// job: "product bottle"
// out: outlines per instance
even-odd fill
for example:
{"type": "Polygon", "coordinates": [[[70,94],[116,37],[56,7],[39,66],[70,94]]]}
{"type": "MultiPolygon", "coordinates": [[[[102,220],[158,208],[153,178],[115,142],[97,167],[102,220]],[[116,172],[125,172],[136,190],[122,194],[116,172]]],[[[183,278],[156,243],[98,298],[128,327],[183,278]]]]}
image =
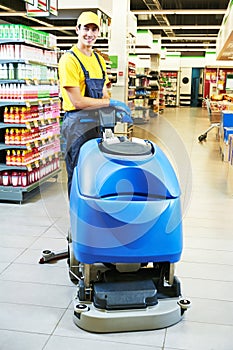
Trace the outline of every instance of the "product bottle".
{"type": "Polygon", "coordinates": [[[9,122],[9,118],[8,107],[5,107],[4,110],[4,122],[7,123],[9,122]]]}
{"type": "Polygon", "coordinates": [[[27,180],[27,173],[26,172],[22,172],[21,177],[21,183],[22,187],[26,187],[28,183],[27,180]]]}
{"type": "Polygon", "coordinates": [[[5,144],[8,145],[9,143],[10,138],[9,129],[6,129],[5,134],[5,144]]]}
{"type": "Polygon", "coordinates": [[[11,154],[10,150],[7,150],[6,157],[6,165],[12,165],[11,162],[11,154]]]}
{"type": "Polygon", "coordinates": [[[2,176],[2,180],[3,186],[8,186],[9,184],[9,175],[7,171],[6,171],[4,172],[3,172],[2,176]]]}
{"type": "Polygon", "coordinates": [[[16,187],[18,186],[18,172],[14,171],[16,172],[12,172],[11,178],[12,184],[15,188],[16,187]]]}

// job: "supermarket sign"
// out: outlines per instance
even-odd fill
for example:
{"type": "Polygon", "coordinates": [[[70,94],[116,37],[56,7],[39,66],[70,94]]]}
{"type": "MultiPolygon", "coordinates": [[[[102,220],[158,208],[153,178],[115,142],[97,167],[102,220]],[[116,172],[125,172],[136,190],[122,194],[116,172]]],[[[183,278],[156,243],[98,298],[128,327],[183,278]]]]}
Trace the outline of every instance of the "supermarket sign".
{"type": "Polygon", "coordinates": [[[26,2],[26,6],[27,16],[36,17],[45,17],[50,15],[51,14],[57,16],[58,14],[58,0],[23,0],[26,2]]]}

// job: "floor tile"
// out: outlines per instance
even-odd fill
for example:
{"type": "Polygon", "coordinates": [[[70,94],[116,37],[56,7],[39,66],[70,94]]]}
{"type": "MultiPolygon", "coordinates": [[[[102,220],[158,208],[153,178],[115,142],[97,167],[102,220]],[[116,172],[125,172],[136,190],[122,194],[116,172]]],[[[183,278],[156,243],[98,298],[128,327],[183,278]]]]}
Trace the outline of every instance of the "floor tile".
{"type": "MultiPolygon", "coordinates": [[[[231,350],[232,346],[233,338],[232,327],[228,326],[224,326],[217,324],[198,323],[192,322],[184,321],[168,329],[165,341],[165,349],[168,347],[176,349],[189,350],[231,350]]],[[[217,319],[217,313],[216,316],[217,319]]]]}
{"type": "Polygon", "coordinates": [[[53,265],[47,264],[40,264],[34,265],[24,264],[20,264],[12,263],[0,276],[0,280],[19,281],[45,284],[60,285],[68,285],[72,286],[73,285],[70,281],[68,275],[68,268],[58,267],[53,265]]]}
{"type": "Polygon", "coordinates": [[[233,326],[233,302],[225,301],[221,300],[213,299],[212,300],[207,298],[203,299],[202,298],[192,297],[191,300],[192,304],[190,309],[185,314],[185,319],[189,321],[204,323],[213,324],[225,325],[229,326],[233,326]]]}
{"type": "Polygon", "coordinates": [[[52,333],[61,317],[64,312],[64,310],[60,308],[44,307],[31,305],[11,304],[5,303],[1,303],[0,324],[0,329],[4,330],[8,330],[26,332],[31,332],[39,334],[50,334],[52,333]]]}
{"type": "Polygon", "coordinates": [[[233,282],[221,281],[206,280],[202,279],[196,279],[183,277],[181,278],[180,279],[183,287],[183,291],[187,297],[193,298],[192,297],[192,296],[200,298],[214,299],[224,301],[228,301],[232,302],[233,300],[232,287],[233,289],[233,282]]]}
{"type": "Polygon", "coordinates": [[[0,349],[3,350],[41,350],[45,344],[49,337],[48,335],[39,334],[13,331],[5,330],[0,330],[0,349]]]}
{"type": "Polygon", "coordinates": [[[0,263],[0,275],[9,265],[9,263],[0,263]]]}
{"type": "Polygon", "coordinates": [[[211,264],[207,264],[192,262],[182,262],[178,264],[177,265],[176,270],[178,275],[181,277],[190,277],[196,279],[212,280],[219,281],[233,282],[233,270],[232,265],[225,265],[211,264]]]}
{"type": "MultiPolygon", "coordinates": [[[[233,265],[233,251],[226,251],[206,249],[198,249],[186,248],[183,252],[182,257],[182,261],[187,262],[205,263],[208,264],[229,265],[233,265]]],[[[221,269],[221,266],[219,266],[219,269],[221,269]]]]}
{"type": "Polygon", "coordinates": [[[0,245],[0,263],[5,262],[11,262],[13,261],[25,251],[25,249],[23,248],[14,248],[10,247],[6,248],[7,247],[1,247],[1,243],[0,245]]]}
{"type": "Polygon", "coordinates": [[[86,339],[81,339],[69,338],[57,336],[52,336],[45,347],[44,350],[64,350],[64,348],[69,349],[74,349],[78,346],[78,350],[84,350],[94,348],[97,350],[119,350],[119,345],[121,350],[144,350],[149,349],[162,350],[162,347],[151,346],[145,345],[136,345],[125,343],[121,344],[109,341],[99,341],[95,339],[94,341],[90,340],[89,340],[88,336],[86,339]]]}
{"type": "Polygon", "coordinates": [[[36,241],[37,237],[31,236],[25,236],[9,234],[1,234],[1,239],[0,246],[4,248],[27,248],[30,246],[36,241]]]}
{"type": "Polygon", "coordinates": [[[67,308],[72,300],[76,288],[74,287],[44,284],[34,283],[19,282],[7,281],[1,281],[0,295],[0,299],[2,303],[11,303],[29,305],[45,306],[52,307],[63,308],[67,308]]]}

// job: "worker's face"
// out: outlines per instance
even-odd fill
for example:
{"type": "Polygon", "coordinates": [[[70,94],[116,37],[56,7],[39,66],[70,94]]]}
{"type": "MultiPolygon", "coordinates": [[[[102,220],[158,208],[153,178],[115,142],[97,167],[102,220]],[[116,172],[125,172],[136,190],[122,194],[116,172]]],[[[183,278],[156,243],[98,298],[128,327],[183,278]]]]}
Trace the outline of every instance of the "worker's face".
{"type": "Polygon", "coordinates": [[[82,26],[81,24],[80,28],[76,27],[76,31],[78,35],[79,39],[79,42],[86,46],[93,46],[98,36],[99,32],[99,27],[94,24],[89,24],[82,26]]]}

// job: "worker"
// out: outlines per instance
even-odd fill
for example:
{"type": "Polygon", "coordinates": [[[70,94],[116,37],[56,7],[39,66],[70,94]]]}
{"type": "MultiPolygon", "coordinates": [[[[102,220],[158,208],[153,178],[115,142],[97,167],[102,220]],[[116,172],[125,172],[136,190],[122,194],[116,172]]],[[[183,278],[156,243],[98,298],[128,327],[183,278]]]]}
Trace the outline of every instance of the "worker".
{"type": "Polygon", "coordinates": [[[130,109],[125,103],[116,100],[110,99],[106,86],[109,82],[106,72],[106,64],[104,58],[93,50],[93,46],[96,41],[100,31],[100,22],[98,16],[89,10],[81,13],[77,20],[76,31],[78,38],[78,42],[69,51],[62,55],[59,61],[59,75],[61,95],[63,103],[63,109],[65,112],[61,131],[65,142],[65,157],[68,180],[68,195],[70,196],[72,177],[74,169],[77,164],[80,147],[88,140],[99,137],[99,127],[98,110],[101,108],[112,107],[119,111],[123,122],[127,122],[132,123],[131,113],[130,109]]]}

